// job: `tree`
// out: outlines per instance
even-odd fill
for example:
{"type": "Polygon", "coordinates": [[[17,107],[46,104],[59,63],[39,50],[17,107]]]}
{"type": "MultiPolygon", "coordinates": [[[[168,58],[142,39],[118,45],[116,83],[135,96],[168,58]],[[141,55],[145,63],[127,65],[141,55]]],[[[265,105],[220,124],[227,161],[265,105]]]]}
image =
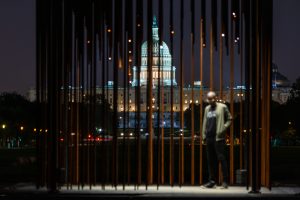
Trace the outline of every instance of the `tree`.
{"type": "Polygon", "coordinates": [[[300,77],[298,78],[297,78],[295,83],[293,83],[292,88],[290,92],[290,96],[285,106],[285,115],[281,117],[285,124],[287,124],[290,122],[293,124],[296,131],[296,135],[300,136],[300,120],[299,116],[300,110],[300,77]]]}
{"type": "Polygon", "coordinates": [[[36,120],[36,104],[28,101],[26,98],[16,93],[0,93],[0,115],[1,131],[2,145],[9,139],[14,139],[19,138],[25,142],[33,138],[33,130],[35,126],[36,120]]]}

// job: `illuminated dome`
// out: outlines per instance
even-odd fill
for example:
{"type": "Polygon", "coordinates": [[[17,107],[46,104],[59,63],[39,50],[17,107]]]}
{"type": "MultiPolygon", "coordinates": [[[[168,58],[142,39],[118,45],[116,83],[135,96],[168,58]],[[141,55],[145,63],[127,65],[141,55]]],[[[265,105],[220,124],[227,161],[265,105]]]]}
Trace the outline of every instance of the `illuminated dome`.
{"type": "MultiPolygon", "coordinates": [[[[171,86],[172,83],[171,78],[173,72],[173,86],[177,85],[175,75],[175,71],[176,69],[174,65],[172,68],[172,57],[170,53],[169,49],[166,43],[162,41],[162,45],[159,44],[159,39],[157,22],[156,17],[153,18],[152,33],[152,55],[153,59],[152,62],[152,70],[153,86],[158,85],[158,81],[159,75],[158,76],[159,64],[160,66],[160,76],[161,84],[165,86],[171,86]],[[159,56],[160,58],[160,64],[159,61],[159,56]]],[[[148,71],[147,73],[148,65],[148,43],[146,40],[141,47],[141,62],[140,71],[141,69],[140,76],[140,85],[142,86],[147,84],[147,79],[148,71]]],[[[135,65],[133,68],[133,79],[132,86],[138,86],[137,79],[137,68],[135,65]]]]}
{"type": "Polygon", "coordinates": [[[290,86],[290,82],[287,77],[286,77],[279,72],[278,67],[275,63],[272,63],[272,84],[273,88],[282,87],[288,87],[290,86]]]}

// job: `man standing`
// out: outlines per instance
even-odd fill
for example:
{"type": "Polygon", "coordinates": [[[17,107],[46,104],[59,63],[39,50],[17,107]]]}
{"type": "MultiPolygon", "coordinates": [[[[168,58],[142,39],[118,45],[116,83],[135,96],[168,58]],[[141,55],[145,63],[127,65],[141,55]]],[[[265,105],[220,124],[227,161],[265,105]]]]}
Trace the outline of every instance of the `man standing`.
{"type": "Polygon", "coordinates": [[[204,188],[214,188],[216,184],[216,173],[218,164],[217,160],[221,162],[223,178],[222,188],[227,190],[228,186],[227,182],[228,180],[228,170],[225,152],[226,140],[225,142],[226,131],[228,127],[229,127],[231,123],[232,117],[226,105],[218,102],[216,102],[216,93],[212,91],[207,93],[207,98],[209,105],[205,108],[203,120],[202,136],[203,144],[205,144],[206,142],[207,160],[209,172],[209,179],[208,183],[204,184],[204,188]]]}

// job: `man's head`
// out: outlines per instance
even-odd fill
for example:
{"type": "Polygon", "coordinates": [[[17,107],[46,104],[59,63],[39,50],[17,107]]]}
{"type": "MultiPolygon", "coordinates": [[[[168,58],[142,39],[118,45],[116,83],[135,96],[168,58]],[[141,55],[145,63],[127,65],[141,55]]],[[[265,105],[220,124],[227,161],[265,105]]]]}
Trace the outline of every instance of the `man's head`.
{"type": "Polygon", "coordinates": [[[207,99],[208,103],[212,106],[215,106],[216,104],[216,93],[213,91],[209,91],[207,94],[207,99]]]}

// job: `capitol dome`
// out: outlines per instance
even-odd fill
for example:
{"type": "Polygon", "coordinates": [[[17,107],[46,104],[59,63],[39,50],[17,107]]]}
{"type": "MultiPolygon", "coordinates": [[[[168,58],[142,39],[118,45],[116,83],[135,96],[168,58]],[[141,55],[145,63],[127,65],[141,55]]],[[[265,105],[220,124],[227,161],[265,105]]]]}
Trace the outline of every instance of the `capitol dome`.
{"type": "MultiPolygon", "coordinates": [[[[177,85],[176,81],[175,72],[176,69],[174,65],[172,68],[172,57],[170,53],[169,48],[166,43],[162,41],[162,45],[159,44],[159,38],[157,22],[156,17],[153,18],[152,33],[152,70],[153,86],[158,85],[158,78],[160,78],[162,84],[165,86],[171,86],[172,84],[171,78],[173,78],[173,85],[177,85]],[[160,66],[160,77],[158,76],[159,64],[160,66]],[[160,57],[160,62],[158,61],[160,57]],[[173,72],[173,77],[171,77],[172,75],[173,72]]],[[[148,43],[146,40],[141,47],[141,52],[140,81],[140,85],[142,86],[147,84],[148,64],[148,43]]],[[[133,79],[132,86],[137,86],[137,68],[135,65],[133,68],[133,79]]]]}

